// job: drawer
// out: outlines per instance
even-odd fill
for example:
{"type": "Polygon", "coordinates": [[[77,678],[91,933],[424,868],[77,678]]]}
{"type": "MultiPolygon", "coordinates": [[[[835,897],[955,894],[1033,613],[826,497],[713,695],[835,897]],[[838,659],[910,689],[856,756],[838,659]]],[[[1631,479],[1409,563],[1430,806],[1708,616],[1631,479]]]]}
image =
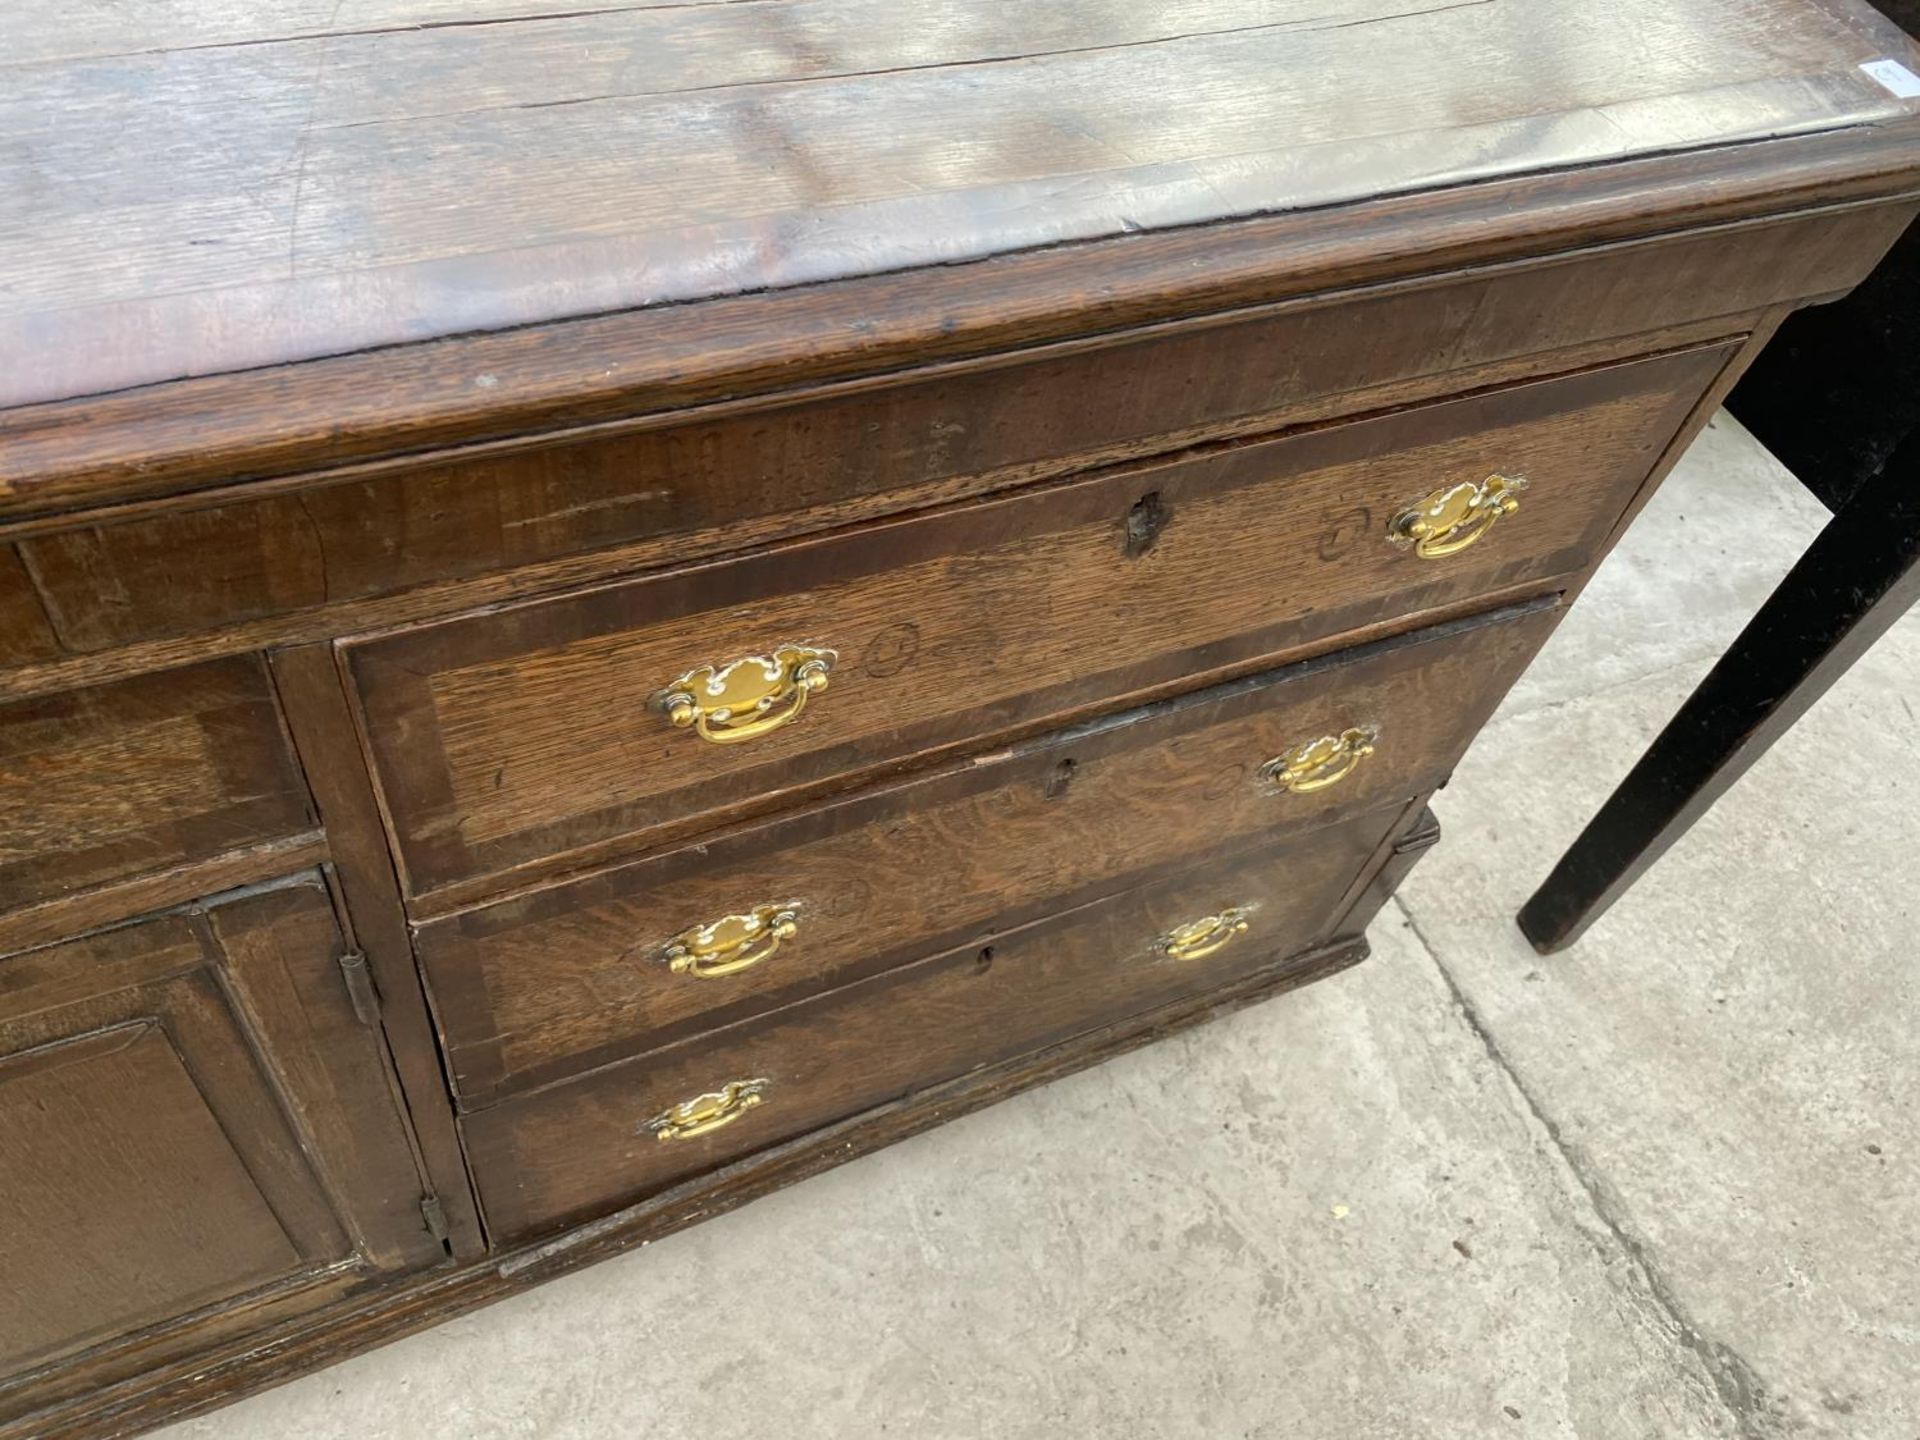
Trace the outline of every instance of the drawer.
{"type": "Polygon", "coordinates": [[[1298,832],[1435,788],[1549,632],[1559,607],[1550,599],[1303,663],[1021,743],[1000,753],[421,926],[416,937],[456,1088],[469,1105],[744,1018],[1185,866],[1192,854],[1280,830],[1298,832]],[[1346,772],[1351,751],[1295,774],[1293,791],[1262,774],[1266,762],[1358,728],[1371,736],[1372,751],[1346,772]],[[711,942],[678,944],[705,927],[711,942]]]}
{"type": "Polygon", "coordinates": [[[416,895],[617,842],[629,846],[689,832],[739,808],[792,802],[921,757],[1111,706],[1131,695],[1512,586],[1547,585],[1586,566],[1729,351],[1721,346],[1636,362],[1124,471],[364,641],[347,650],[367,737],[408,884],[416,895]],[[789,690],[761,723],[801,715],[743,743],[717,743],[671,722],[665,703],[688,672],[763,657],[731,673],[738,686],[779,656],[788,680],[805,669],[805,649],[832,652],[825,691],[789,690]],[[1519,508],[1466,549],[1429,559],[1388,538],[1394,519],[1431,493],[1498,474],[1530,481],[1519,508]]]}
{"type": "Polygon", "coordinates": [[[1343,822],[1290,843],[1218,861],[1000,936],[987,946],[968,945],[782,1011],[773,1017],[631,1060],[463,1117],[468,1152],[492,1234],[506,1241],[589,1218],[698,1173],[934,1084],[1220,986],[1314,945],[1338,930],[1405,811],[1400,807],[1343,822]],[[678,1107],[731,1093],[755,1102],[735,1105],[702,1134],[664,1136],[652,1126],[678,1107]],[[1169,952],[1164,941],[1188,925],[1189,959],[1169,952]],[[1245,930],[1201,923],[1210,917],[1243,923],[1245,930]]]}
{"type": "MultiPolygon", "coordinates": [[[[1730,234],[1717,229],[1311,299],[950,364],[918,367],[813,390],[353,467],[288,488],[244,487],[175,507],[87,521],[21,542],[63,646],[79,652],[177,636],[531,566],[568,567],[611,549],[707,554],[893,510],[993,489],[1177,448],[1200,439],[1251,433],[1575,367],[1638,350],[1632,337],[1685,324],[1734,332],[1767,307],[1855,284],[1870,220],[1856,215],[1796,217],[1730,234]]],[[[699,341],[661,335],[679,355],[623,369],[699,368],[699,341]]],[[[288,463],[278,445],[269,454],[237,457],[219,474],[274,474],[288,463]]],[[[664,403],[662,386],[592,403],[588,415],[664,403]]],[[[543,432],[555,423],[544,405],[507,426],[543,432]]],[[[745,387],[790,383],[787,366],[754,375],[745,387]]],[[[756,298],[747,330],[762,329],[772,296],[756,298]]],[[[563,393],[605,381],[604,346],[590,382],[576,378],[563,393]]],[[[404,448],[438,443],[432,426],[404,448]]],[[[203,442],[217,426],[188,427],[203,442]]]]}
{"type": "Polygon", "coordinates": [[[0,705],[0,910],[22,907],[307,830],[314,824],[303,780],[289,749],[266,674],[256,658],[240,657],[83,690],[0,705]]]}

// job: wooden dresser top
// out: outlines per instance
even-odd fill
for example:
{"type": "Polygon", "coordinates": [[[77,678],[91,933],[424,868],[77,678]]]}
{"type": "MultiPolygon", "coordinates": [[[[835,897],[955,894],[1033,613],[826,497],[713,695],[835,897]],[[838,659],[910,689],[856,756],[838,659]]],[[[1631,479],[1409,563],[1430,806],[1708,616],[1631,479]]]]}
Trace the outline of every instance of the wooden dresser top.
{"type": "Polygon", "coordinates": [[[14,0],[0,20],[0,309],[1,403],[11,404],[564,317],[965,260],[1047,245],[1886,120],[1914,109],[1856,68],[1874,57],[1913,58],[1893,28],[1850,0],[1029,0],[727,0],[569,8],[540,0],[228,0],[105,6],[14,0]]]}
{"type": "MultiPolygon", "coordinates": [[[[548,0],[160,0],[109,6],[10,0],[0,23],[0,513],[140,494],[165,467],[93,434],[116,420],[166,448],[151,408],[76,414],[53,403],[179,381],[534,326],[864,276],[913,274],[1105,237],[1187,234],[1227,218],[1311,221],[1263,240],[1265,270],[1333,268],[1333,259],[1435,248],[1439,232],[1394,235],[1394,203],[1430,200],[1488,257],[1552,230],[1546,213],[1613,185],[1618,233],[1723,217],[1680,210],[1791,190],[1792,174],[1760,172],[1752,140],[1793,136],[1819,166],[1913,173],[1920,111],[1858,68],[1884,56],[1920,69],[1912,43],[1858,0],[648,0],[572,10],[548,0]],[[1610,173],[1679,163],[1667,201],[1629,194],[1610,173]]],[[[525,353],[477,358],[460,396],[401,394],[419,375],[301,370],[330,437],[391,422],[362,410],[498,409],[476,434],[524,423],[525,353]]],[[[286,400],[202,386],[192,420],[196,453],[211,454],[207,415],[242,436],[225,476],[266,473],[250,455],[293,423],[286,400]]],[[[660,332],[594,343],[538,382],[555,395],[632,384],[637,360],[664,354],[660,332]]],[[[910,342],[920,356],[969,323],[952,294],[926,294],[910,342]]],[[[878,344],[865,300],[834,318],[839,344],[878,344]]],[[[1073,303],[1084,310],[1121,293],[1100,274],[1073,303]]],[[[1156,251],[1162,289],[1194,262],[1156,251]]],[[[691,373],[682,353],[648,382],[691,373]]],[[[802,359],[825,342],[790,331],[802,359]]],[[[702,359],[728,347],[700,337],[702,359]]]]}

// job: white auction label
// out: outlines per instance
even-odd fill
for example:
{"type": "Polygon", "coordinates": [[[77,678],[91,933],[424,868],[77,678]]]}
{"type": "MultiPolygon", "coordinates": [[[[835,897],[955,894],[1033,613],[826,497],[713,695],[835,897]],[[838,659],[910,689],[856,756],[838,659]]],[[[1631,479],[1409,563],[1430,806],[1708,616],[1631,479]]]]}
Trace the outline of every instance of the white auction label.
{"type": "Polygon", "coordinates": [[[1920,97],[1920,76],[1896,60],[1883,58],[1861,64],[1859,68],[1896,96],[1903,98],[1920,97]]]}

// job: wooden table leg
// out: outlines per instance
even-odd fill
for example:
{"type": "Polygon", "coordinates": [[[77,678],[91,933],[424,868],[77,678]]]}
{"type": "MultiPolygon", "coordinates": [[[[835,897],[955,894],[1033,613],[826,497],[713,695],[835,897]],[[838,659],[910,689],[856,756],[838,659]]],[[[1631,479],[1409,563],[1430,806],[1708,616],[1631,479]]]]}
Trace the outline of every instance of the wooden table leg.
{"type": "Polygon", "coordinates": [[[1537,950],[1546,955],[1571,944],[1920,596],[1920,432],[1914,432],[1830,522],[1519,912],[1519,925],[1537,950]]]}

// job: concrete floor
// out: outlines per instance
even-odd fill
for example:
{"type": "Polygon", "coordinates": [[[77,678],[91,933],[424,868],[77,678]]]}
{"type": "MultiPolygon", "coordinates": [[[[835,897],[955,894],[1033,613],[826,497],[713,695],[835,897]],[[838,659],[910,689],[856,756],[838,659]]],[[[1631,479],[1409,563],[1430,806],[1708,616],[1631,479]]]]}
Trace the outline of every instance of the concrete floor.
{"type": "Polygon", "coordinates": [[[1920,877],[1920,613],[1908,618],[1570,954],[1541,962],[1512,928],[1511,913],[1816,530],[1824,512],[1724,417],[1698,443],[1439,798],[1446,838],[1374,927],[1374,959],[1340,978],[1011,1101],[636,1253],[168,1432],[175,1440],[274,1437],[757,1437],[1288,1437],[1899,1437],[1920,1436],[1920,1053],[1916,1053],[1915,889],[1920,877]]]}

